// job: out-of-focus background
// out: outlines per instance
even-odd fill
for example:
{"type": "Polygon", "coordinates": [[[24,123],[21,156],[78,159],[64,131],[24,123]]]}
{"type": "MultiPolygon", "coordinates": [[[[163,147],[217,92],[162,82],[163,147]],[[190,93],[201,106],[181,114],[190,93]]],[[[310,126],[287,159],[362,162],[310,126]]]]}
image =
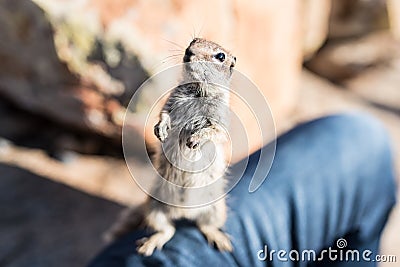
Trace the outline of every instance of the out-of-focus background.
{"type": "MultiPolygon", "coordinates": [[[[400,171],[400,0],[290,0],[270,1],[208,0],[202,1],[166,0],[0,0],[0,237],[0,266],[82,266],[102,248],[101,236],[124,206],[143,201],[144,195],[132,180],[123,159],[121,144],[121,129],[126,105],[132,95],[144,80],[158,71],[179,62],[184,48],[194,36],[206,37],[219,43],[232,51],[238,58],[237,69],[248,76],[261,88],[266,89],[279,133],[285,132],[300,122],[326,114],[349,110],[361,110],[379,118],[387,128],[393,140],[398,178],[400,171]]],[[[383,254],[396,255],[400,262],[400,208],[396,207],[383,236],[383,254]]],[[[146,173],[147,169],[138,158],[136,171],[146,173]]]]}

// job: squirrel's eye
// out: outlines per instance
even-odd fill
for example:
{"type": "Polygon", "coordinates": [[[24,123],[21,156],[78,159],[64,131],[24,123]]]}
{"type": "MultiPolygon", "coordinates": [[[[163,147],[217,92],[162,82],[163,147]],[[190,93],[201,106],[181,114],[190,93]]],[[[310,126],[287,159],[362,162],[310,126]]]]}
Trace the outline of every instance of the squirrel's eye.
{"type": "Polygon", "coordinates": [[[225,58],[225,54],[221,52],[221,53],[216,54],[214,57],[221,62],[224,62],[225,58]]]}

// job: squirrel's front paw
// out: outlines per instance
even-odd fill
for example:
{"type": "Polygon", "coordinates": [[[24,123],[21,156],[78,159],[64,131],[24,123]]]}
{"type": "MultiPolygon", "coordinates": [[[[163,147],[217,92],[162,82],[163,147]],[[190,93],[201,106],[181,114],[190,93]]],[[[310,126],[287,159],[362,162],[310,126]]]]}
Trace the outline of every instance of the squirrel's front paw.
{"type": "Polygon", "coordinates": [[[200,139],[198,135],[195,134],[193,135],[187,139],[186,146],[190,148],[191,149],[197,149],[199,147],[201,139],[200,141],[200,139]]]}
{"type": "Polygon", "coordinates": [[[154,133],[161,142],[164,142],[166,139],[168,135],[168,131],[171,127],[171,122],[170,117],[167,112],[162,112],[160,116],[160,120],[154,127],[154,133]]]}
{"type": "Polygon", "coordinates": [[[200,144],[209,138],[208,134],[210,131],[209,129],[205,128],[204,128],[192,134],[191,135],[187,140],[186,145],[188,147],[191,149],[195,149],[199,148],[200,144]]]}
{"type": "Polygon", "coordinates": [[[196,149],[201,145],[199,144],[204,143],[208,140],[213,140],[215,136],[215,132],[214,128],[207,127],[199,130],[192,134],[191,135],[187,140],[186,145],[187,146],[192,149],[196,149]]]}
{"type": "Polygon", "coordinates": [[[168,135],[168,131],[170,128],[168,124],[168,123],[160,121],[160,122],[155,125],[154,128],[154,133],[161,142],[164,142],[166,139],[168,135]]]}

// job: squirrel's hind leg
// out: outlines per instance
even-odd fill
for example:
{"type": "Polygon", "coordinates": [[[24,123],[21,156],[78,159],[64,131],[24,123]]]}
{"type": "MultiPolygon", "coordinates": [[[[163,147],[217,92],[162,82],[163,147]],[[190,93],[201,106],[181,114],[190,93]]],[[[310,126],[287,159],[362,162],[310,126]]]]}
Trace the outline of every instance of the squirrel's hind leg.
{"type": "Polygon", "coordinates": [[[149,237],[144,238],[138,241],[138,245],[137,249],[138,253],[148,256],[152,255],[155,249],[162,249],[165,243],[167,243],[173,236],[176,230],[170,219],[168,218],[163,210],[152,210],[146,217],[146,222],[148,227],[155,231],[155,233],[149,237]]]}

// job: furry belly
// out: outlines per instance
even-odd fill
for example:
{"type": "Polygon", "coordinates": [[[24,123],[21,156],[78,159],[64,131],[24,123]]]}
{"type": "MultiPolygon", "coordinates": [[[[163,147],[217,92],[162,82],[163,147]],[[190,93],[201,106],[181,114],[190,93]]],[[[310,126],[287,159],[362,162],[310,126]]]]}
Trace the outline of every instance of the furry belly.
{"type": "Polygon", "coordinates": [[[198,149],[191,149],[184,145],[174,144],[171,146],[166,142],[163,151],[160,151],[160,160],[158,166],[158,171],[162,177],[168,181],[180,186],[191,187],[198,187],[207,185],[222,177],[226,171],[227,165],[225,157],[225,149],[223,144],[216,144],[209,141],[198,149]]]}
{"type": "Polygon", "coordinates": [[[225,180],[225,175],[227,167],[224,152],[224,147],[221,143],[214,146],[214,152],[212,157],[200,158],[197,153],[201,152],[203,156],[205,152],[202,148],[198,151],[187,148],[181,148],[189,151],[167,151],[159,156],[160,161],[157,168],[160,175],[164,178],[153,187],[153,192],[158,198],[163,200],[168,203],[175,203],[176,206],[191,206],[191,203],[199,203],[206,204],[213,200],[217,199],[224,194],[225,180]],[[205,164],[202,160],[209,160],[213,159],[205,164]],[[174,155],[168,154],[174,152],[174,155]]]}

